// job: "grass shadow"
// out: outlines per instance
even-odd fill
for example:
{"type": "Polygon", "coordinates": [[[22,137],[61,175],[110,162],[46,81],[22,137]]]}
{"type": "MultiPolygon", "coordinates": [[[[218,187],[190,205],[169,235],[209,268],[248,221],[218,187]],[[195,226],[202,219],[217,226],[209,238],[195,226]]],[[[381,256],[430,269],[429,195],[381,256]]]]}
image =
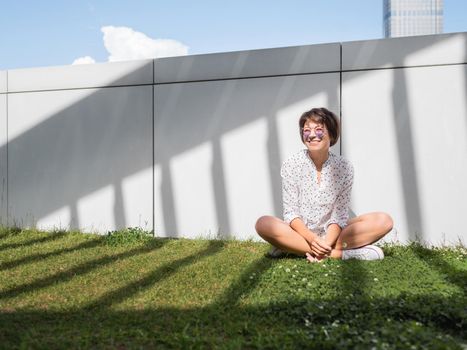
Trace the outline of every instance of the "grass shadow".
{"type": "Polygon", "coordinates": [[[16,235],[22,232],[23,231],[19,228],[11,227],[0,226],[0,239],[3,239],[10,236],[16,235]]]}
{"type": "Polygon", "coordinates": [[[430,295],[417,295],[401,294],[396,297],[364,298],[357,298],[351,301],[340,298],[322,301],[318,306],[308,302],[304,307],[304,325],[308,330],[309,337],[319,344],[316,348],[325,349],[340,348],[389,348],[393,349],[420,348],[459,349],[458,343],[467,341],[466,324],[466,299],[460,300],[456,297],[446,297],[430,295]],[[332,341],[336,336],[340,341],[332,341]]]}
{"type": "MultiPolygon", "coordinates": [[[[0,306],[0,347],[9,348],[253,348],[287,349],[308,348],[314,349],[397,348],[428,348],[455,349],[467,341],[467,297],[457,294],[449,295],[402,292],[394,296],[373,296],[368,290],[370,266],[386,262],[342,261],[328,261],[325,268],[321,263],[309,267],[314,270],[307,276],[330,274],[325,278],[317,276],[325,284],[312,287],[322,289],[323,293],[310,291],[308,295],[289,293],[296,279],[278,273],[279,267],[270,271],[276,260],[259,256],[249,263],[244,263],[235,280],[221,292],[220,296],[204,306],[190,307],[167,307],[156,304],[126,306],[121,312],[111,307],[140,293],[176,274],[183,274],[183,268],[221,252],[225,246],[224,241],[211,241],[207,246],[178,259],[166,263],[122,287],[105,294],[81,308],[58,308],[62,311],[17,309],[0,306]],[[259,287],[263,294],[276,287],[283,291],[267,301],[256,298],[259,287]],[[274,282],[283,283],[275,287],[274,282]]],[[[60,283],[116,260],[159,248],[169,240],[157,240],[145,246],[85,263],[67,271],[11,290],[12,296],[54,283],[60,283]]],[[[447,269],[450,265],[436,252],[434,262],[447,269]]],[[[297,270],[306,271],[308,266],[297,261],[297,270]]],[[[291,266],[296,262],[284,262],[279,265],[291,266]]],[[[424,256],[430,256],[429,251],[421,250],[424,256]]],[[[190,291],[187,291],[188,305],[190,297],[190,291]]]]}
{"type": "Polygon", "coordinates": [[[7,244],[0,245],[0,251],[10,249],[20,248],[29,246],[37,244],[44,243],[59,239],[66,235],[68,233],[60,231],[56,233],[53,233],[44,237],[29,240],[26,242],[11,243],[7,244]]]}
{"type": "Polygon", "coordinates": [[[367,285],[367,272],[364,266],[365,262],[359,261],[361,260],[352,259],[350,260],[342,261],[341,268],[341,280],[339,281],[338,288],[342,298],[351,297],[351,298],[358,297],[365,297],[366,295],[365,289],[367,285]]]}
{"type": "Polygon", "coordinates": [[[69,248],[60,249],[46,253],[42,253],[30,255],[24,257],[16,260],[0,263],[0,271],[2,271],[20,266],[21,265],[43,260],[51,257],[86,249],[93,248],[102,244],[102,239],[85,242],[69,248]]]}
{"type": "Polygon", "coordinates": [[[0,341],[5,348],[137,348],[146,347],[169,348],[250,348],[293,349],[301,347],[309,349],[408,348],[415,343],[417,348],[429,348],[452,349],[459,347],[457,341],[466,339],[466,327],[465,311],[455,307],[458,302],[453,298],[423,296],[402,296],[398,298],[382,298],[370,301],[363,301],[359,306],[359,318],[347,303],[337,300],[330,300],[323,302],[326,308],[343,310],[344,314],[337,317],[333,312],[327,313],[317,308],[314,301],[284,301],[271,305],[238,307],[225,312],[216,305],[200,308],[163,308],[123,311],[113,311],[105,307],[98,307],[91,312],[84,310],[69,312],[33,311],[0,312],[0,341]],[[374,309],[386,316],[382,318],[374,309]]]}
{"type": "Polygon", "coordinates": [[[417,257],[429,266],[434,269],[438,271],[447,281],[457,286],[463,290],[466,295],[467,293],[467,271],[458,269],[446,262],[442,256],[442,253],[438,250],[429,249],[419,244],[410,244],[410,249],[417,257]]]}
{"type": "Polygon", "coordinates": [[[61,272],[36,280],[32,282],[17,286],[11,288],[0,292],[0,299],[16,297],[21,294],[34,291],[56,284],[66,282],[74,278],[78,275],[82,275],[96,269],[112,263],[118,260],[129,258],[141,254],[147,253],[155,249],[161,248],[167,240],[158,240],[144,246],[135,248],[124,252],[88,261],[84,263],[65,271],[61,272]]]}
{"type": "Polygon", "coordinates": [[[269,269],[274,262],[271,258],[263,257],[248,266],[247,268],[237,280],[231,284],[228,288],[213,304],[215,307],[230,308],[237,306],[242,298],[246,297],[255,287],[259,281],[257,277],[269,269]]]}
{"type": "Polygon", "coordinates": [[[145,277],[116,290],[105,294],[103,296],[87,305],[84,309],[91,309],[107,307],[122,301],[152,286],[156,283],[176,273],[181,268],[217,253],[223,248],[225,242],[219,241],[210,241],[208,247],[200,252],[197,252],[184,258],[165,264],[149,274],[145,277]]]}

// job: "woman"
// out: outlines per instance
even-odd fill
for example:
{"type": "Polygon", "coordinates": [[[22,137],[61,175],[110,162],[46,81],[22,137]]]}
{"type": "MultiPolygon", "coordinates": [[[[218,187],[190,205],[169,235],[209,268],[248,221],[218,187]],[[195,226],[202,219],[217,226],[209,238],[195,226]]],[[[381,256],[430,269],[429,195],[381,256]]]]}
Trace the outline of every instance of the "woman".
{"type": "Polygon", "coordinates": [[[259,235],[274,246],[270,256],[279,256],[283,251],[306,256],[309,261],[315,262],[327,257],[342,259],[378,260],[384,257],[382,250],[371,244],[379,240],[392,229],[393,222],[389,215],[379,212],[369,213],[349,219],[348,211],[350,202],[350,194],[353,182],[353,169],[350,163],[342,157],[329,152],[329,148],[338,141],[340,130],[339,122],[335,114],[325,108],[314,108],[302,114],[299,121],[300,136],[306,148],[295,154],[284,162],[281,169],[284,215],[284,221],[272,216],[263,216],[257,220],[256,229],[259,235]]]}

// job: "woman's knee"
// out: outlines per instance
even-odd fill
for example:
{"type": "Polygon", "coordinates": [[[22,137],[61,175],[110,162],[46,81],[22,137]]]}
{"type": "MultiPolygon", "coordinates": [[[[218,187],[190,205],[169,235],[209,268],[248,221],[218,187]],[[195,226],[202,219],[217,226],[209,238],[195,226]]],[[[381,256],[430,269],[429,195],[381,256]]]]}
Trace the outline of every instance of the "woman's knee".
{"type": "Polygon", "coordinates": [[[389,214],[383,212],[379,212],[376,216],[376,219],[379,230],[383,236],[387,234],[393,227],[393,220],[389,214]]]}
{"type": "Polygon", "coordinates": [[[257,232],[262,238],[267,240],[269,239],[273,239],[277,238],[277,235],[282,233],[283,229],[282,225],[285,224],[281,220],[273,216],[263,216],[258,219],[256,223],[255,228],[257,232]]]}
{"type": "Polygon", "coordinates": [[[256,230],[259,235],[263,235],[264,234],[268,231],[268,227],[270,227],[270,225],[272,217],[270,216],[262,216],[256,221],[255,228],[256,230]]]}

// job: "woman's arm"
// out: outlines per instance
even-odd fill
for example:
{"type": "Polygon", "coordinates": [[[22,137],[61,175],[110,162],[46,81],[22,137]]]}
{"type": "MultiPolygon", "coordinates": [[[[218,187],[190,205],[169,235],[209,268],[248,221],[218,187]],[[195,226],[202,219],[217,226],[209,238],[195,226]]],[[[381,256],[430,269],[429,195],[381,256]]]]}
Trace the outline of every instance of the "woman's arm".
{"type": "Polygon", "coordinates": [[[343,187],[336,200],[333,206],[331,217],[328,221],[325,226],[326,236],[325,241],[332,246],[334,245],[338,238],[342,230],[342,228],[346,226],[349,218],[349,212],[350,199],[353,182],[353,169],[350,163],[346,163],[346,168],[345,175],[343,183],[343,187]]]}
{"type": "Polygon", "coordinates": [[[326,232],[325,239],[324,239],[327,244],[332,247],[334,246],[342,230],[340,226],[337,224],[334,223],[329,225],[326,232]]]}

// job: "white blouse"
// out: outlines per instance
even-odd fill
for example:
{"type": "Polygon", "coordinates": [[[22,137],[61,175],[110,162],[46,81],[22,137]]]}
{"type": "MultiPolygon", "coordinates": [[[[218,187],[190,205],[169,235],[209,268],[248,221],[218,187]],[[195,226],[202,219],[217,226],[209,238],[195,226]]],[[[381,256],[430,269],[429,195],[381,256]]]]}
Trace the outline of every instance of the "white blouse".
{"type": "Polygon", "coordinates": [[[318,183],[316,166],[309,156],[308,150],[304,149],[285,160],[281,169],[283,202],[283,211],[284,221],[289,224],[294,219],[298,217],[302,219],[307,227],[316,234],[323,236],[330,224],[334,223],[343,228],[347,225],[349,217],[348,211],[353,180],[353,168],[349,161],[340,156],[330,153],[322,168],[320,182],[318,183]]]}

